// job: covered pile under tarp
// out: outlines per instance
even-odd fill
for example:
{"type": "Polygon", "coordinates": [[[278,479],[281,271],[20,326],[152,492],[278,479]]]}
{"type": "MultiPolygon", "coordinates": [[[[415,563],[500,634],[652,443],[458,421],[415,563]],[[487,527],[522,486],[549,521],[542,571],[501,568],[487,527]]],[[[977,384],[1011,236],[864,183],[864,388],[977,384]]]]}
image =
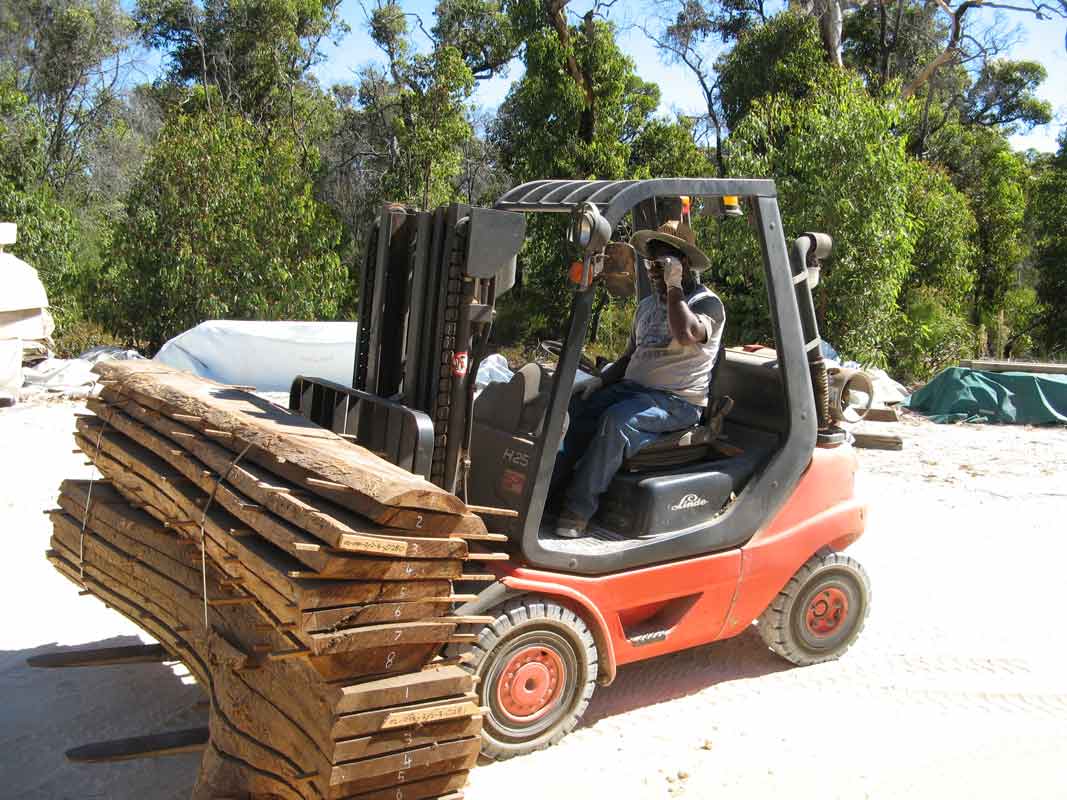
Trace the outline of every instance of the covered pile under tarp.
{"type": "Polygon", "coordinates": [[[0,283],[3,287],[0,297],[0,339],[19,338],[27,345],[34,343],[46,344],[54,330],[54,322],[48,310],[48,297],[36,271],[33,267],[9,253],[0,252],[0,283]]]}
{"type": "Polygon", "coordinates": [[[1067,375],[1042,374],[1018,372],[988,372],[953,366],[943,371],[904,402],[911,410],[925,415],[935,422],[991,422],[1013,424],[1042,424],[1067,423],[1067,375]]]}
{"type": "Polygon", "coordinates": [[[159,362],[222,383],[254,387],[263,392],[288,392],[296,375],[315,376],[348,386],[352,379],[357,329],[356,322],[264,321],[213,320],[204,322],[166,342],[154,358],[159,362]]]}
{"type": "Polygon", "coordinates": [[[23,381],[23,365],[35,362],[48,355],[54,323],[48,309],[48,298],[36,270],[30,265],[9,253],[3,252],[3,247],[16,242],[16,227],[10,223],[0,223],[0,403],[7,405],[16,400],[23,381]]]}

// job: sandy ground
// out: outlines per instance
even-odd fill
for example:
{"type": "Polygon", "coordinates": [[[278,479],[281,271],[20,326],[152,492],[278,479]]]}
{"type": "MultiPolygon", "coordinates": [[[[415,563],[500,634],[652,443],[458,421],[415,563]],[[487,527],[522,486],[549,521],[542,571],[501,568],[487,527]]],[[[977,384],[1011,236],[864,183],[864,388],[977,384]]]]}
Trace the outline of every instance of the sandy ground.
{"type": "MultiPolygon", "coordinates": [[[[1067,539],[1067,430],[976,426],[937,426],[912,416],[897,424],[870,426],[880,432],[900,431],[908,440],[902,452],[862,451],[861,489],[873,505],[867,535],[849,551],[867,567],[875,590],[871,617],[862,638],[841,662],[794,669],[766,651],[752,629],[734,639],[622,668],[614,685],[597,690],[583,725],[555,748],[475,770],[466,795],[471,800],[613,797],[626,798],[1067,798],[1067,646],[1061,626],[1067,539]]],[[[0,511],[8,567],[0,592],[0,798],[174,798],[186,796],[196,773],[195,755],[107,766],[74,766],[64,761],[62,751],[83,742],[193,726],[205,717],[199,691],[169,665],[56,671],[27,669],[24,657],[65,647],[135,642],[138,630],[93,598],[84,598],[42,558],[50,532],[42,511],[51,507],[60,478],[89,476],[83,457],[71,453],[72,403],[0,410],[0,511]]]]}

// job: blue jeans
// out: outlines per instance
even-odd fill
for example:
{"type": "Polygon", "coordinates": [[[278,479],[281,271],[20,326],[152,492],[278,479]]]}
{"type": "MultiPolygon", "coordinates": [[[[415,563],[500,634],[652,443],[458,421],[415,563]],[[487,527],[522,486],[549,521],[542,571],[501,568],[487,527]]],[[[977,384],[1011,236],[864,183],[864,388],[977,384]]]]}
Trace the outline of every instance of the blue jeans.
{"type": "Polygon", "coordinates": [[[645,387],[635,382],[624,380],[597,391],[586,401],[576,394],[570,405],[570,424],[554,469],[553,484],[558,487],[574,468],[574,473],[565,494],[564,505],[568,510],[588,520],[597,512],[600,496],[606,490],[625,459],[634,455],[643,447],[657,439],[661,434],[691,427],[699,422],[702,409],[668,392],[645,387]]]}

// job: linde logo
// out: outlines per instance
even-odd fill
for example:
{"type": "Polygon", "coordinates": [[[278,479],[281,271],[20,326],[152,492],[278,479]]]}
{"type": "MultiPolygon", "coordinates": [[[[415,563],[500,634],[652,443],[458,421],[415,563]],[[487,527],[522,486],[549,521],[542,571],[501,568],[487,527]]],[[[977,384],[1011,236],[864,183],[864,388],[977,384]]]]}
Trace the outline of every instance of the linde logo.
{"type": "Polygon", "coordinates": [[[680,501],[670,509],[676,511],[696,508],[707,505],[709,501],[695,494],[689,494],[678,500],[680,501]]]}

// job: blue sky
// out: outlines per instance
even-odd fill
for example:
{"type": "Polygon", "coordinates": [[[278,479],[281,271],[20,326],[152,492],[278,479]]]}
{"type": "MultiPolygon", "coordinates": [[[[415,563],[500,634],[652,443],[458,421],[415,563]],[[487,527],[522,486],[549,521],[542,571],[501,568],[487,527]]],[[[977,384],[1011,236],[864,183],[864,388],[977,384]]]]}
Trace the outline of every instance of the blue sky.
{"type": "MultiPolygon", "coordinates": [[[[1064,45],[1067,20],[1036,21],[1032,15],[1019,13],[994,15],[982,8],[973,13],[982,15],[983,23],[1006,29],[1018,27],[1018,40],[1007,55],[1012,58],[1036,60],[1046,67],[1049,77],[1038,94],[1052,104],[1056,118],[1053,123],[1013,137],[1012,144],[1018,149],[1033,148],[1044,151],[1055,151],[1057,134],[1067,121],[1067,55],[1064,45]]],[[[612,7],[610,19],[620,28],[619,42],[633,60],[642,79],[658,83],[661,93],[661,113],[698,112],[704,105],[696,82],[684,68],[665,64],[638,26],[646,20],[648,9],[654,6],[647,0],[620,0],[612,7]]],[[[326,44],[325,61],[316,67],[316,74],[324,85],[351,80],[356,69],[380,58],[366,31],[366,16],[358,0],[343,0],[340,13],[353,30],[336,45],[326,44]]],[[[484,108],[495,108],[506,95],[510,84],[522,75],[521,63],[511,65],[507,75],[479,83],[474,102],[484,108]]],[[[434,0],[401,0],[402,7],[409,12],[419,14],[428,26],[432,24],[434,0]]],[[[583,11],[587,0],[578,0],[572,7],[583,11]]]]}

